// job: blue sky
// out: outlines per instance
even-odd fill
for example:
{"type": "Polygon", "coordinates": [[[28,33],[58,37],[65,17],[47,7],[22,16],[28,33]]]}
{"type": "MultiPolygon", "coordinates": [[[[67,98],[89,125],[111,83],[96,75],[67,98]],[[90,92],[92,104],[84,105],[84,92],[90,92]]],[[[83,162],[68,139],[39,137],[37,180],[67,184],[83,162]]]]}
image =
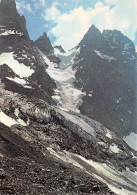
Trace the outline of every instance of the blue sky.
{"type": "Polygon", "coordinates": [[[117,29],[121,31],[134,42],[137,49],[137,0],[16,0],[18,12],[26,17],[27,27],[31,39],[36,40],[39,36],[43,34],[43,32],[47,32],[51,40],[53,45],[61,45],[67,50],[72,48],[77,45],[92,24],[93,24],[100,29],[101,32],[104,29],[117,29]]]}

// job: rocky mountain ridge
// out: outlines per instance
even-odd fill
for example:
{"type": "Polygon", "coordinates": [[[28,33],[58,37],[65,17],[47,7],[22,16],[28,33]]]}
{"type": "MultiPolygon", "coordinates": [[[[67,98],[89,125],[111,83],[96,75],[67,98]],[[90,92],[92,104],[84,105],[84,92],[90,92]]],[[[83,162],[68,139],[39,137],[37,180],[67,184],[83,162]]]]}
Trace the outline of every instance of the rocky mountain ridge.
{"type": "Polygon", "coordinates": [[[136,100],[136,67],[135,48],[133,44],[130,39],[129,39],[120,32],[116,30],[112,31],[107,30],[102,33],[94,26],[92,26],[77,47],[80,48],[80,53],[76,58],[73,67],[76,71],[76,79],[75,86],[80,89],[80,88],[87,93],[83,99],[83,103],[80,109],[82,113],[100,122],[110,129],[110,128],[115,132],[121,134],[126,135],[133,131],[136,132],[136,112],[135,108],[136,100]]]}

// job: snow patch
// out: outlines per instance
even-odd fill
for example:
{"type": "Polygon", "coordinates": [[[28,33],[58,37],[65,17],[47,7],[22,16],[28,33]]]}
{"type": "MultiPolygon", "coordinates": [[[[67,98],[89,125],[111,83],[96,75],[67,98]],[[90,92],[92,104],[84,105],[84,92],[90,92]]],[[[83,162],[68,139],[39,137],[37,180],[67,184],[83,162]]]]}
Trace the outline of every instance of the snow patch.
{"type": "Polygon", "coordinates": [[[126,143],[135,150],[137,151],[137,134],[136,134],[133,132],[131,132],[130,135],[127,136],[123,138],[126,143]]]}
{"type": "Polygon", "coordinates": [[[112,136],[110,132],[108,131],[106,135],[106,137],[109,137],[107,138],[112,139],[112,136]]]}
{"type": "Polygon", "coordinates": [[[2,53],[0,56],[0,65],[6,64],[7,65],[12,69],[15,74],[16,74],[21,78],[25,78],[31,76],[34,72],[34,70],[29,67],[24,65],[23,63],[19,63],[18,61],[14,59],[14,55],[13,52],[8,52],[10,53],[2,53]]]}
{"type": "Polygon", "coordinates": [[[26,123],[22,120],[19,118],[18,117],[17,121],[14,119],[8,116],[0,109],[0,122],[4,124],[9,127],[13,126],[11,125],[15,125],[19,124],[23,126],[26,126],[26,123]]]}
{"type": "Polygon", "coordinates": [[[103,59],[105,59],[109,61],[110,63],[112,60],[116,60],[116,58],[106,55],[100,52],[101,51],[94,50],[97,55],[103,59]]]}
{"type": "Polygon", "coordinates": [[[59,56],[57,55],[62,55],[62,53],[58,48],[54,48],[54,53],[57,58],[59,56]]]}
{"type": "Polygon", "coordinates": [[[6,78],[19,84],[24,85],[26,84],[26,81],[23,79],[21,79],[17,77],[13,78],[7,77],[6,78]]]}
{"type": "MultiPolygon", "coordinates": [[[[13,30],[10,30],[2,29],[5,30],[4,32],[0,33],[0,36],[4,36],[13,35],[17,35],[22,36],[23,34],[24,33],[13,30]]],[[[2,26],[1,25],[1,27],[2,27],[2,26]]]]}
{"type": "Polygon", "coordinates": [[[117,145],[113,143],[114,144],[110,145],[109,150],[110,152],[115,153],[119,153],[120,151],[117,145]]]}
{"type": "Polygon", "coordinates": [[[117,101],[116,100],[117,104],[119,104],[121,100],[121,98],[120,97],[117,101]]]}
{"type": "Polygon", "coordinates": [[[33,88],[30,86],[25,85],[28,84],[25,80],[17,77],[14,78],[6,77],[7,79],[17,83],[21,85],[25,88],[33,88]]]}

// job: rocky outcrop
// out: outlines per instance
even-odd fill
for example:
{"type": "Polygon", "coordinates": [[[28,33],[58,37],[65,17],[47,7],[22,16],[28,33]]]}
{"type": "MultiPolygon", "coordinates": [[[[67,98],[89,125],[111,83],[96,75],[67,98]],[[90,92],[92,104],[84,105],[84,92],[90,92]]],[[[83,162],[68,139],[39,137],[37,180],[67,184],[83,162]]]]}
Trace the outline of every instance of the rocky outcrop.
{"type": "Polygon", "coordinates": [[[61,45],[57,46],[54,46],[55,49],[57,49],[62,53],[66,53],[64,49],[63,49],[61,45]]]}

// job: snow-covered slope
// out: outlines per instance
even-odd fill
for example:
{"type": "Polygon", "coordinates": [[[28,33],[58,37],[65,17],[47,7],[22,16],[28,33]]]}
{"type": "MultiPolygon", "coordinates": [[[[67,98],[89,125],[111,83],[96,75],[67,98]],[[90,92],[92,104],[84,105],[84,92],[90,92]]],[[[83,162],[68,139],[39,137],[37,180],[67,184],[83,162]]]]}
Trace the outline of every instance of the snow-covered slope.
{"type": "Polygon", "coordinates": [[[75,49],[63,54],[64,53],[58,52],[56,51],[59,49],[55,49],[55,53],[56,55],[60,60],[61,61],[59,65],[50,61],[48,57],[43,53],[40,51],[41,56],[43,57],[45,61],[48,64],[48,68],[46,70],[50,77],[55,81],[57,88],[55,91],[54,96],[51,97],[57,102],[58,107],[62,108],[68,111],[80,112],[79,109],[79,107],[82,103],[82,98],[85,94],[80,90],[74,87],[75,77],[75,72],[72,68],[73,64],[74,64],[74,60],[78,53],[79,53],[79,49],[75,49]]]}
{"type": "Polygon", "coordinates": [[[6,64],[7,65],[13,70],[13,72],[21,78],[27,77],[31,76],[34,72],[34,70],[29,67],[26,66],[22,63],[20,63],[16,60],[15,59],[13,52],[8,52],[10,53],[2,53],[0,56],[0,65],[6,64]]]}

